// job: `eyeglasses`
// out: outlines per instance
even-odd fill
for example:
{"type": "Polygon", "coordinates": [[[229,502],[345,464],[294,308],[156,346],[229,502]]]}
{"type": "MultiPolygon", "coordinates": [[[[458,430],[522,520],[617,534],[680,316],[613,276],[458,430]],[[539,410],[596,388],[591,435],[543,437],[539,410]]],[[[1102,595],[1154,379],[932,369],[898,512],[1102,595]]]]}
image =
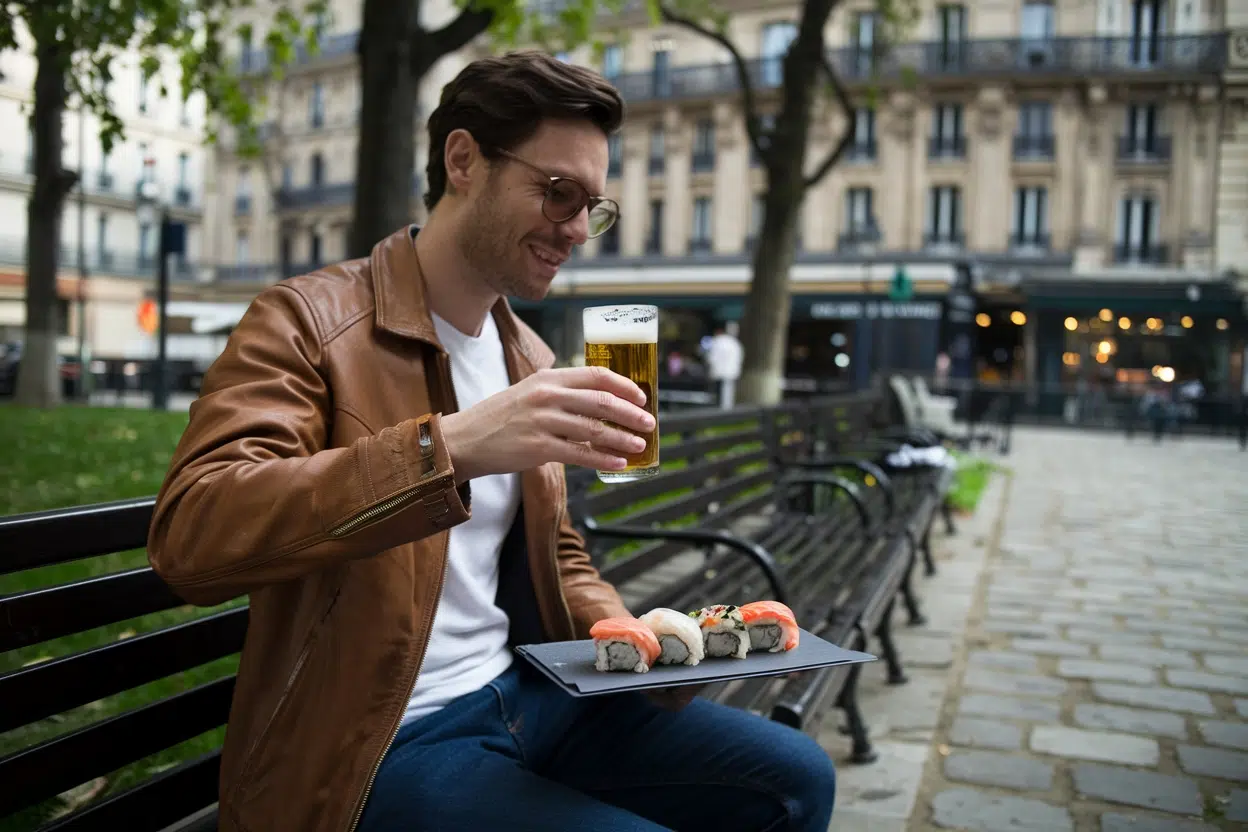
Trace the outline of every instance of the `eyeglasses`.
{"type": "Polygon", "coordinates": [[[568,222],[588,206],[588,237],[593,238],[600,236],[612,227],[619,217],[619,204],[610,198],[591,195],[581,183],[571,178],[552,176],[534,164],[510,152],[495,147],[496,153],[528,167],[549,180],[542,207],[544,216],[553,223],[568,222]]]}

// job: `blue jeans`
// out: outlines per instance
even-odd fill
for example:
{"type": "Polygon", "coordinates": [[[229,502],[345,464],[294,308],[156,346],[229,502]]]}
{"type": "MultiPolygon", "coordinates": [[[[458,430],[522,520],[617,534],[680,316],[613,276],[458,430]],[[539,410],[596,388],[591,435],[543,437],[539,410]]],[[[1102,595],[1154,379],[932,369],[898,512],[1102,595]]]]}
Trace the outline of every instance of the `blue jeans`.
{"type": "Polygon", "coordinates": [[[401,729],[380,767],[358,828],[360,832],[507,830],[511,832],[656,832],[661,829],[827,832],[835,797],[835,770],[827,753],[805,734],[770,720],[699,698],[678,713],[659,708],[638,692],[580,699],[569,697],[519,658],[514,666],[484,687],[401,729]]]}

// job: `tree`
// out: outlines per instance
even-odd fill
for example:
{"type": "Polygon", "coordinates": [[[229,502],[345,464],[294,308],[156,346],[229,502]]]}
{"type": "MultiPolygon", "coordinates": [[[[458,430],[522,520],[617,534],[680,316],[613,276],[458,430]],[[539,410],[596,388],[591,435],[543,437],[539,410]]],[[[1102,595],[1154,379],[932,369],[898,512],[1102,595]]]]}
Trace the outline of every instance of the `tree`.
{"type": "MultiPolygon", "coordinates": [[[[66,108],[73,103],[100,118],[101,142],[106,152],[124,135],[123,124],[113,111],[109,88],[115,66],[126,53],[138,54],[144,77],[157,77],[162,66],[175,65],[181,68],[181,94],[185,100],[195,91],[204,93],[209,111],[222,115],[225,122],[239,126],[251,124],[253,108],[222,48],[238,11],[252,5],[250,0],[0,0],[0,52],[18,49],[23,31],[31,38],[37,66],[33,93],[34,185],[28,211],[25,334],[16,395],[18,404],[45,407],[57,405],[61,398],[57,359],[57,286],[59,238],[64,203],[81,173],[64,169],[62,132],[66,108]]],[[[282,5],[271,39],[278,62],[289,59],[292,43],[304,33],[300,12],[282,5]]],[[[326,0],[312,0],[303,6],[305,14],[323,7],[326,0]]],[[[160,97],[169,95],[162,84],[160,97]]]]}
{"type": "Polygon", "coordinates": [[[525,0],[464,0],[458,15],[439,29],[427,29],[421,22],[422,0],[365,0],[358,46],[361,89],[361,112],[357,148],[356,183],[348,257],[366,257],[376,242],[411,221],[411,184],[415,170],[414,149],[417,95],[421,81],[439,60],[487,34],[500,44],[526,43],[570,49],[593,40],[595,29],[604,14],[617,13],[625,0],[571,0],[552,13],[532,12],[525,0]]]}
{"type": "MultiPolygon", "coordinates": [[[[690,30],[722,46],[729,54],[740,89],[745,126],[750,145],[761,160],[767,179],[762,227],[753,257],[752,277],[741,328],[745,359],[736,395],[742,403],[773,404],[780,402],[791,301],[789,275],[793,259],[800,208],[808,190],[829,174],[853,139],[856,131],[856,109],[831,60],[824,36],[828,21],[842,0],[805,0],[798,9],[797,32],[782,60],[782,81],[778,92],[779,108],[771,127],[764,126],[754,79],[746,60],[727,33],[727,16],[702,0],[649,0],[652,17],[690,30]],[[821,89],[825,91],[846,116],[844,133],[827,154],[813,165],[807,164],[808,139],[821,89]]],[[[885,43],[910,26],[917,15],[916,0],[876,0],[876,9],[883,26],[876,40],[885,43]]]]}

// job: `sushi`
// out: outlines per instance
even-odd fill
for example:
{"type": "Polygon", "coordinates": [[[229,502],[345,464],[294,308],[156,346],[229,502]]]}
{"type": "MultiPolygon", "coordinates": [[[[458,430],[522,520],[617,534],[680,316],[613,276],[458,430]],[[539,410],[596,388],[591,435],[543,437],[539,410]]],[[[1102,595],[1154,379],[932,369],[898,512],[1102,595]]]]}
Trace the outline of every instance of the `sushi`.
{"type": "Polygon", "coordinates": [[[590,636],[594,641],[596,653],[595,669],[602,672],[621,671],[648,672],[661,653],[661,649],[655,633],[638,619],[627,617],[601,619],[591,627],[590,636]]]}
{"type": "Polygon", "coordinates": [[[710,657],[728,657],[746,659],[750,646],[750,640],[746,624],[738,606],[721,604],[707,607],[690,613],[689,616],[696,621],[702,631],[706,655],[710,657]]]}
{"type": "Polygon", "coordinates": [[[786,651],[796,648],[799,642],[799,631],[794,614],[788,606],[776,601],[759,601],[740,606],[740,612],[748,630],[751,649],[771,652],[786,651]]]}
{"type": "Polygon", "coordinates": [[[657,664],[680,664],[695,666],[705,657],[705,650],[702,631],[690,617],[675,610],[660,607],[653,609],[640,617],[640,621],[652,630],[658,639],[661,649],[657,664]]]}

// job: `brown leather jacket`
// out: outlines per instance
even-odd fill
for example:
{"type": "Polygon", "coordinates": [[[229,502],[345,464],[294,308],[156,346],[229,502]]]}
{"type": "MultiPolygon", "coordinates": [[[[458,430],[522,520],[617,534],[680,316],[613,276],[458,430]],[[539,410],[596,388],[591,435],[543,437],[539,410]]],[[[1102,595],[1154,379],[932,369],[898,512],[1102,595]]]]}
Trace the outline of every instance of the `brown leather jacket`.
{"type": "MultiPolygon", "coordinates": [[[[349,830],[355,827],[380,761],[397,731],[413,684],[417,681],[444,574],[449,529],[470,517],[470,482],[458,488],[440,429],[440,415],[455,410],[448,360],[436,337],[410,232],[405,228],[379,243],[368,257],[281,282],[259,294],[208,373],[158,498],[147,551],[153,568],[178,594],[196,605],[214,605],[249,593],[250,619],[221,760],[220,828],[253,832],[349,830]]],[[[596,571],[567,516],[564,468],[551,463],[521,474],[529,572],[545,635],[552,640],[587,638],[589,626],[602,617],[628,614],[618,594],[596,571]]],[[[554,363],[550,349],[501,300],[494,309],[513,383],[554,363]]]]}

